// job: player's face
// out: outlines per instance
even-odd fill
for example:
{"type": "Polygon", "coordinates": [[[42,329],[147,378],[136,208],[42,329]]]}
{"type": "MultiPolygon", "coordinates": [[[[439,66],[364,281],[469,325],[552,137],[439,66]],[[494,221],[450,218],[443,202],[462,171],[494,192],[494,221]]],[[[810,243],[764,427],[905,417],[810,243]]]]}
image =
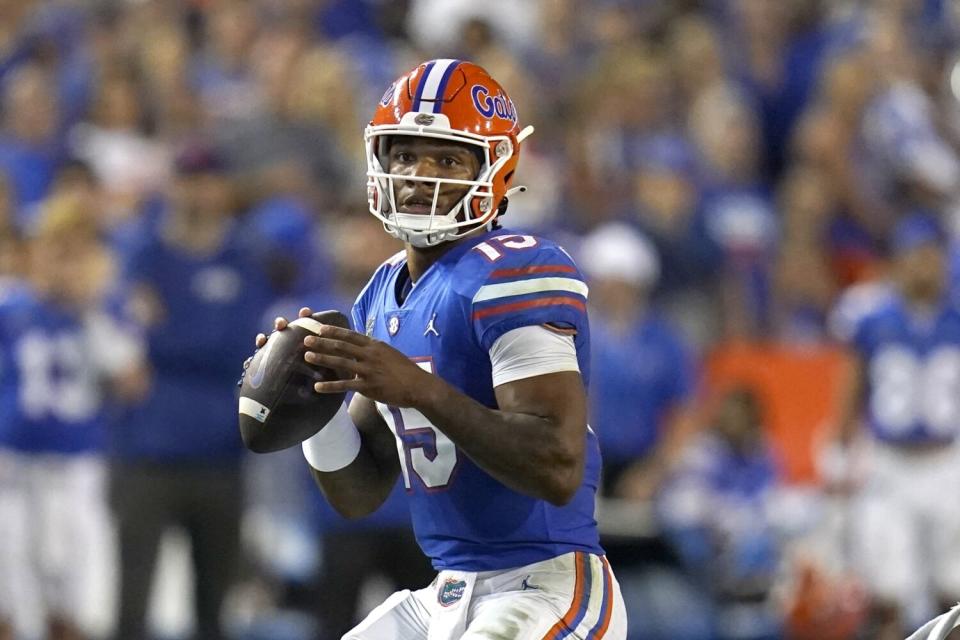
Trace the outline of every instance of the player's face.
{"type": "MultiPolygon", "coordinates": [[[[389,147],[389,172],[394,174],[432,178],[440,178],[464,180],[474,180],[479,173],[480,162],[476,154],[467,145],[435,139],[402,136],[398,136],[389,147]]],[[[395,181],[395,194],[398,212],[428,215],[433,211],[433,201],[437,186],[433,181],[395,181]]],[[[441,216],[450,211],[469,191],[470,185],[440,183],[435,212],[441,216]]]]}
{"type": "Polygon", "coordinates": [[[946,258],[944,249],[936,243],[927,243],[905,252],[898,256],[896,262],[896,268],[899,281],[904,293],[909,296],[934,301],[940,297],[946,285],[946,258]]]}
{"type": "Polygon", "coordinates": [[[716,432],[738,451],[746,452],[751,450],[757,443],[760,435],[759,420],[756,408],[749,396],[738,392],[734,392],[722,401],[716,420],[716,432]]]}
{"type": "Polygon", "coordinates": [[[182,212],[197,216],[225,216],[230,213],[232,204],[232,195],[230,182],[226,177],[216,173],[207,172],[194,175],[181,176],[178,180],[175,195],[178,205],[182,212]]]}
{"type": "Polygon", "coordinates": [[[112,265],[109,256],[100,243],[93,239],[57,237],[55,238],[40,238],[31,243],[31,273],[36,283],[50,296],[68,303],[83,306],[95,302],[108,283],[112,273],[112,265]]]}

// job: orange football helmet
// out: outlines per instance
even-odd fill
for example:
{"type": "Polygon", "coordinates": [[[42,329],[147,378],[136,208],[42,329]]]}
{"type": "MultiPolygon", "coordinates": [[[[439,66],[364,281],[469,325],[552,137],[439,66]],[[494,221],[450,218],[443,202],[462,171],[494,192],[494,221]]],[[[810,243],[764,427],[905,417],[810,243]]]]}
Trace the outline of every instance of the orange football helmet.
{"type": "Polygon", "coordinates": [[[505,197],[525,187],[510,187],[519,157],[520,142],[534,130],[531,126],[520,130],[516,108],[501,86],[482,68],[473,63],[450,59],[438,59],[425,62],[398,78],[385,92],[365,133],[369,211],[380,220],[388,233],[417,247],[427,247],[458,238],[480,227],[490,228],[505,203],[505,197]],[[466,144],[479,149],[482,162],[477,176],[472,181],[390,174],[386,156],[392,136],[422,136],[466,144]],[[396,180],[434,182],[432,211],[429,215],[403,213],[397,210],[394,186],[396,180]],[[463,199],[448,212],[438,212],[436,207],[441,184],[458,184],[470,187],[463,199]]]}

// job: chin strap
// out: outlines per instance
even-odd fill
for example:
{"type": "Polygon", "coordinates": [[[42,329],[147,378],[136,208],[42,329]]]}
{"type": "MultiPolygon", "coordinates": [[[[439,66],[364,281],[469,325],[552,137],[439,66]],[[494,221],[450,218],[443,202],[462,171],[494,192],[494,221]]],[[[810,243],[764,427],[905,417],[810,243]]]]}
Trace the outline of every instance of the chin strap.
{"type": "Polygon", "coordinates": [[[518,185],[507,190],[505,194],[506,197],[510,197],[516,193],[523,193],[527,191],[527,187],[524,185],[518,185]]]}

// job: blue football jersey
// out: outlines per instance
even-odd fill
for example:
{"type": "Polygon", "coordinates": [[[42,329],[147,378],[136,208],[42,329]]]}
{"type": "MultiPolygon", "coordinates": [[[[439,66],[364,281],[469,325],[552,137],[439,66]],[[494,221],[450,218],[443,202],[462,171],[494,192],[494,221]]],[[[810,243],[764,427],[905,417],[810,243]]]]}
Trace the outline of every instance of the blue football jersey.
{"type": "Polygon", "coordinates": [[[0,301],[0,447],[31,453],[47,452],[67,454],[102,450],[104,442],[103,396],[89,337],[80,317],[51,302],[40,299],[27,289],[21,289],[0,301]]]}
{"type": "MultiPolygon", "coordinates": [[[[421,366],[487,407],[496,408],[489,349],[501,335],[518,327],[548,323],[574,330],[579,365],[585,384],[589,376],[589,330],[585,305],[587,290],[581,274],[566,251],[549,241],[500,229],[465,240],[448,251],[423,274],[401,305],[397,294],[408,274],[404,254],[398,254],[379,268],[358,298],[353,310],[355,328],[393,346],[421,366]]],[[[378,405],[379,411],[395,435],[417,541],[437,569],[494,570],[524,565],[572,551],[602,553],[593,512],[601,462],[597,438],[588,431],[583,485],[569,504],[559,507],[508,488],[472,462],[452,441],[415,409],[378,405]]]]}
{"type": "Polygon", "coordinates": [[[900,298],[894,295],[882,306],[861,320],[853,335],[852,343],[866,366],[867,394],[866,416],[870,428],[878,439],[895,443],[948,442],[954,440],[960,431],[960,310],[955,305],[945,303],[931,315],[921,317],[911,312],[900,298]]]}

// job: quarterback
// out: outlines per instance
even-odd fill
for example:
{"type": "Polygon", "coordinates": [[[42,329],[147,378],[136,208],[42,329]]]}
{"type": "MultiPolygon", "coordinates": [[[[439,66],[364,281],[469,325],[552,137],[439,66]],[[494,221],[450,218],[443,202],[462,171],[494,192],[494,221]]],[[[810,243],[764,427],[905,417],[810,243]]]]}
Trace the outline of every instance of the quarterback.
{"type": "Polygon", "coordinates": [[[351,310],[354,331],[326,325],[305,340],[307,362],[340,370],[343,380],[316,383],[317,393],[354,392],[351,401],[317,435],[303,443],[304,454],[326,499],[345,517],[363,517],[378,508],[401,475],[409,500],[417,540],[439,574],[423,589],[395,593],[344,637],[351,640],[480,638],[549,639],[625,638],[626,616],[619,587],[599,544],[594,508],[601,463],[597,438],[587,425],[589,330],[586,309],[588,289],[577,266],[563,249],[546,239],[512,232],[498,225],[510,195],[523,187],[511,187],[522,141],[533,128],[520,129],[516,107],[501,86],[476,64],[442,58],[421,64],[388,87],[365,133],[370,212],[406,247],[376,270],[351,310]]]}

